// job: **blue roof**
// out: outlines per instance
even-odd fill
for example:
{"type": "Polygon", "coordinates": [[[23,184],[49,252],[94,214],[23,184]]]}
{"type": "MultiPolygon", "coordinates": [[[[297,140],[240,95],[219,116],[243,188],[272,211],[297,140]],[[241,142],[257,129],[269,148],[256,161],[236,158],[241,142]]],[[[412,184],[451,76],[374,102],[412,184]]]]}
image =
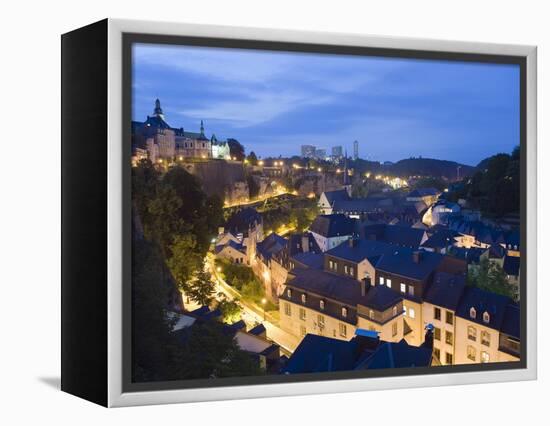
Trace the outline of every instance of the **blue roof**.
{"type": "Polygon", "coordinates": [[[326,254],[357,263],[362,261],[367,258],[379,257],[381,255],[385,253],[390,253],[396,250],[396,247],[383,241],[366,240],[360,239],[362,240],[355,240],[353,247],[347,241],[327,251],[326,254]]]}
{"type": "Polygon", "coordinates": [[[520,309],[518,305],[514,303],[515,304],[510,304],[506,307],[503,320],[500,331],[510,336],[515,338],[520,339],[520,309]]]}
{"type": "Polygon", "coordinates": [[[260,255],[266,260],[270,260],[273,255],[278,253],[286,247],[288,241],[283,237],[275,233],[271,233],[270,235],[266,237],[262,242],[257,243],[257,250],[260,255]]]}
{"type": "Polygon", "coordinates": [[[432,187],[430,188],[419,188],[414,190],[407,195],[407,197],[420,197],[431,196],[435,196],[441,193],[442,192],[432,187]]]}
{"type": "Polygon", "coordinates": [[[323,269],[324,263],[324,257],[322,253],[307,252],[303,252],[295,254],[291,259],[297,263],[308,268],[315,269],[323,269]]]}
{"type": "Polygon", "coordinates": [[[497,330],[501,329],[506,308],[511,303],[511,299],[505,296],[486,291],[476,287],[470,286],[466,286],[461,300],[456,311],[457,316],[497,330]],[[488,311],[490,320],[487,324],[483,320],[483,313],[488,311]],[[476,312],[475,318],[470,317],[470,311],[473,306],[476,312]]]}
{"type": "Polygon", "coordinates": [[[318,215],[310,226],[310,231],[327,238],[339,236],[350,236],[354,233],[355,227],[355,220],[349,218],[342,214],[336,214],[332,215],[318,215]]]}
{"type": "Polygon", "coordinates": [[[362,230],[362,235],[367,239],[374,239],[388,243],[413,248],[418,248],[420,245],[425,234],[425,230],[406,226],[381,224],[377,224],[373,225],[367,225],[362,230]]]}
{"type": "Polygon", "coordinates": [[[246,251],[245,247],[240,243],[238,243],[232,240],[228,240],[228,241],[225,245],[221,245],[221,244],[215,247],[215,251],[216,253],[220,253],[226,246],[229,246],[243,253],[247,252],[246,251]]]}
{"type": "Polygon", "coordinates": [[[357,366],[356,369],[380,369],[397,368],[420,367],[426,367],[431,365],[432,353],[432,349],[425,347],[419,347],[408,345],[404,339],[399,342],[395,343],[386,342],[380,345],[374,353],[368,358],[357,366]]]}
{"type": "Polygon", "coordinates": [[[424,297],[424,301],[439,306],[455,311],[459,303],[466,284],[464,276],[450,274],[445,272],[436,272],[433,280],[424,297]]]}
{"type": "Polygon", "coordinates": [[[425,280],[435,270],[444,259],[444,255],[423,251],[416,251],[406,247],[400,247],[391,253],[382,256],[376,265],[376,269],[381,271],[390,273],[417,280],[425,280]],[[415,251],[419,256],[418,263],[414,259],[415,251]]]}
{"type": "Polygon", "coordinates": [[[353,370],[356,358],[356,345],[355,341],[345,341],[312,334],[307,334],[300,343],[292,355],[283,369],[283,373],[291,374],[324,372],[353,370]]]}
{"type": "Polygon", "coordinates": [[[350,199],[349,195],[345,189],[341,189],[339,190],[329,191],[325,191],[324,194],[327,199],[328,202],[332,205],[335,201],[348,200],[350,199]]]}
{"type": "Polygon", "coordinates": [[[476,247],[467,248],[463,247],[452,246],[448,252],[448,254],[454,257],[464,260],[469,264],[478,264],[480,261],[480,256],[484,254],[488,249],[476,247]]]}

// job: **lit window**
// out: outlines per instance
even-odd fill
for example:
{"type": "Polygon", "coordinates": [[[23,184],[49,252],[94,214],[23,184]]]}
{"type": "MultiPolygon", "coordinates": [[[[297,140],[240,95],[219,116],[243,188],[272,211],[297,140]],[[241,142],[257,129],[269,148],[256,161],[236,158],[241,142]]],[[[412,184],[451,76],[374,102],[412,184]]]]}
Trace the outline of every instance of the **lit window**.
{"type": "Polygon", "coordinates": [[[446,311],[446,323],[450,325],[453,325],[453,313],[450,311],[446,311]]]}
{"type": "Polygon", "coordinates": [[[403,313],[405,317],[407,314],[407,307],[403,305],[403,313]]]}
{"type": "Polygon", "coordinates": [[[445,334],[445,340],[446,344],[451,345],[453,345],[453,333],[448,331],[446,331],[445,334]]]}
{"type": "Polygon", "coordinates": [[[387,287],[390,288],[391,288],[391,279],[387,279],[386,282],[387,287]]]}
{"type": "Polygon", "coordinates": [[[369,311],[369,317],[370,319],[374,319],[374,312],[371,308],[369,311]]]}
{"type": "Polygon", "coordinates": [[[349,268],[350,274],[351,275],[353,276],[354,274],[354,268],[352,267],[349,268]]]}
{"type": "Polygon", "coordinates": [[[481,334],[481,343],[486,346],[490,346],[490,334],[486,331],[482,331],[481,334]]]}
{"type": "Polygon", "coordinates": [[[409,308],[409,317],[413,319],[415,318],[415,310],[413,308],[409,308]]]}
{"type": "Polygon", "coordinates": [[[470,318],[475,319],[476,319],[477,313],[475,309],[476,308],[471,307],[470,310],[470,318]]]}
{"type": "Polygon", "coordinates": [[[401,293],[405,293],[406,291],[406,284],[402,283],[400,285],[400,289],[401,293]]]}
{"type": "Polygon", "coordinates": [[[483,322],[485,323],[489,323],[490,321],[490,316],[488,312],[486,310],[483,314],[483,322]]]}
{"type": "Polygon", "coordinates": [[[291,289],[287,289],[287,297],[290,298],[292,297],[292,291],[291,289]]]}
{"type": "Polygon", "coordinates": [[[329,269],[333,269],[333,261],[331,260],[329,260],[329,269]]]}
{"type": "Polygon", "coordinates": [[[477,339],[477,332],[476,328],[472,326],[468,326],[468,339],[474,341],[478,340],[477,339]]]}
{"type": "Polygon", "coordinates": [[[325,303],[322,299],[320,302],[320,309],[323,310],[325,309],[325,303]]]}
{"type": "Polygon", "coordinates": [[[343,307],[341,311],[341,313],[343,317],[347,317],[347,308],[343,307]]]}
{"type": "Polygon", "coordinates": [[[395,316],[397,315],[397,306],[394,306],[392,309],[392,315],[395,316]]]}
{"type": "Polygon", "coordinates": [[[346,337],[347,333],[347,328],[345,324],[340,323],[339,326],[339,332],[341,337],[346,337]]]}
{"type": "Polygon", "coordinates": [[[434,319],[437,320],[441,320],[441,310],[440,308],[434,307],[434,319]]]}
{"type": "Polygon", "coordinates": [[[284,305],[285,313],[287,316],[291,316],[291,308],[290,304],[286,303],[284,305]]]}
{"type": "Polygon", "coordinates": [[[488,352],[482,351],[481,354],[481,361],[482,363],[486,363],[490,362],[490,357],[488,352]]]}
{"type": "Polygon", "coordinates": [[[307,298],[306,295],[307,294],[303,294],[302,293],[301,298],[302,303],[306,303],[307,298]]]}
{"type": "Polygon", "coordinates": [[[344,265],[344,273],[347,274],[348,274],[348,266],[346,265],[344,265]]]}
{"type": "Polygon", "coordinates": [[[472,346],[468,345],[467,348],[467,358],[475,362],[476,360],[476,349],[472,346]]]}
{"type": "Polygon", "coordinates": [[[384,284],[384,277],[380,276],[382,277],[379,277],[379,283],[380,285],[384,284]]]}
{"type": "Polygon", "coordinates": [[[410,285],[408,287],[408,292],[409,296],[414,296],[414,286],[410,285]]]}

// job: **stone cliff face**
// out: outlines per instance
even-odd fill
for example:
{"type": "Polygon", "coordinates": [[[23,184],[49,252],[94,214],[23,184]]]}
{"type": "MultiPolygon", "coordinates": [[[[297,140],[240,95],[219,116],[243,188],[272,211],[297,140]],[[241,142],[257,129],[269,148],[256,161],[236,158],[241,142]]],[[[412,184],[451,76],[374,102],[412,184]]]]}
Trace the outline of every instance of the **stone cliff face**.
{"type": "Polygon", "coordinates": [[[246,181],[244,169],[242,163],[222,160],[211,160],[209,161],[183,164],[186,170],[200,179],[204,191],[209,195],[217,195],[224,201],[231,203],[238,201],[243,201],[249,197],[249,189],[246,181]]]}
{"type": "Polygon", "coordinates": [[[342,180],[341,176],[327,173],[322,174],[308,175],[298,178],[295,182],[295,186],[299,196],[307,196],[312,193],[318,196],[326,191],[341,189],[342,185],[342,180]]]}

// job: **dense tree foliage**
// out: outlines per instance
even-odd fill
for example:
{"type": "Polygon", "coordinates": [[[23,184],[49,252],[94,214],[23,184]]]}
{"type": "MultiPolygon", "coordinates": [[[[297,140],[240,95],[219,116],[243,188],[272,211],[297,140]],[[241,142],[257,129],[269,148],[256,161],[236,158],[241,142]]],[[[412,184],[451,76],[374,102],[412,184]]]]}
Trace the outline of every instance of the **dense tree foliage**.
{"type": "Polygon", "coordinates": [[[245,148],[238,140],[231,138],[227,139],[227,141],[229,146],[231,159],[232,158],[234,158],[239,161],[243,161],[245,158],[245,148]]]}
{"type": "Polygon", "coordinates": [[[480,262],[479,266],[468,271],[468,275],[467,280],[469,285],[473,285],[490,292],[507,296],[511,298],[515,298],[516,294],[514,287],[507,280],[506,274],[500,265],[483,258],[480,262]]]}
{"type": "Polygon", "coordinates": [[[231,324],[237,321],[241,318],[241,314],[242,310],[240,305],[238,299],[234,300],[229,300],[222,292],[218,295],[220,299],[217,308],[221,311],[223,320],[225,322],[231,324]]]}
{"type": "Polygon", "coordinates": [[[254,166],[258,164],[258,159],[254,151],[251,151],[247,157],[248,158],[246,158],[249,164],[254,166]]]}
{"type": "Polygon", "coordinates": [[[478,208],[486,215],[491,216],[501,216],[510,213],[515,213],[519,212],[520,206],[520,151],[518,146],[511,154],[498,154],[485,160],[480,163],[480,168],[471,178],[465,179],[461,189],[449,194],[449,198],[456,200],[461,198],[466,199],[471,203],[473,207],[478,208]]]}

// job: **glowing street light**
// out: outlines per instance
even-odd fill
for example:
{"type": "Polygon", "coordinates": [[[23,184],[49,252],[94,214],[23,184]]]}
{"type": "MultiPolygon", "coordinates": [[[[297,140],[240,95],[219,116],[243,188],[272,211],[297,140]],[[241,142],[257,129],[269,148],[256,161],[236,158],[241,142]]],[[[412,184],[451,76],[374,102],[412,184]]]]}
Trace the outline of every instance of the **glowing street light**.
{"type": "Polygon", "coordinates": [[[217,272],[221,272],[221,270],[222,270],[220,266],[219,266],[216,268],[217,272]]]}
{"type": "Polygon", "coordinates": [[[261,166],[263,166],[264,162],[261,160],[257,163],[261,166]]]}

